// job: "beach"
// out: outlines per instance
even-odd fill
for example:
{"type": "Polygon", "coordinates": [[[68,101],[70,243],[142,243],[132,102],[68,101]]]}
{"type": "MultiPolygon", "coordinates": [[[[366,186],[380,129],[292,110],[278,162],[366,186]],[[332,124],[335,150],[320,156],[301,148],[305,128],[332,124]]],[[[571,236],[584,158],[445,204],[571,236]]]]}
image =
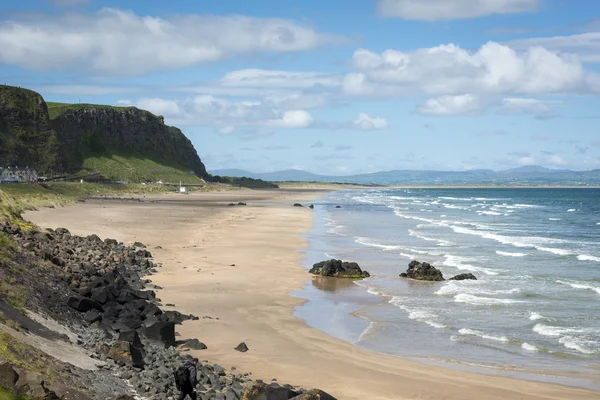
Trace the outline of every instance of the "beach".
{"type": "MultiPolygon", "coordinates": [[[[598,397],[598,393],[584,389],[473,373],[429,365],[398,357],[379,354],[327,335],[293,316],[294,309],[304,301],[288,294],[304,287],[312,278],[301,264],[303,252],[309,242],[303,237],[313,226],[313,211],[306,207],[292,207],[297,202],[307,205],[329,191],[322,187],[318,189],[298,189],[179,194],[140,198],[143,201],[92,200],[67,207],[28,212],[23,217],[43,227],[51,228],[64,227],[78,235],[96,234],[103,238],[113,238],[126,243],[143,242],[154,255],[154,261],[162,265],[151,279],[153,284],[163,287],[157,293],[165,307],[198,316],[200,320],[187,322],[176,328],[182,338],[197,338],[208,346],[207,350],[192,352],[196,357],[244,372],[252,372],[253,378],[322,389],[340,399],[590,399],[598,397]],[[250,350],[244,354],[233,350],[241,342],[245,342],[250,350]],[[248,204],[232,206],[227,204],[239,202],[248,204]]],[[[416,340],[416,345],[426,345],[416,340]]]]}

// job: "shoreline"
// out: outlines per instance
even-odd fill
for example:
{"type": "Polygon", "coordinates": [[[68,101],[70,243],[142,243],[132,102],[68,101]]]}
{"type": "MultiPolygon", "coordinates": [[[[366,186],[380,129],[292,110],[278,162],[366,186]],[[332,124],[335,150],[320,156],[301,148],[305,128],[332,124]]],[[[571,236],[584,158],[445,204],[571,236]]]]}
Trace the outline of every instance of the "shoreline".
{"type": "Polygon", "coordinates": [[[309,244],[301,235],[306,234],[312,225],[311,210],[291,206],[294,202],[314,199],[320,191],[284,190],[225,193],[160,196],[156,202],[137,203],[92,201],[60,209],[48,209],[27,213],[26,218],[44,227],[64,226],[77,234],[95,233],[103,237],[113,237],[128,242],[143,241],[155,255],[155,261],[163,264],[158,274],[152,276],[153,283],[165,287],[157,293],[165,303],[174,303],[177,310],[196,314],[201,320],[187,322],[177,329],[182,338],[197,338],[207,344],[208,350],[191,353],[200,358],[253,373],[253,377],[269,381],[274,378],[297,385],[320,388],[341,399],[356,398],[386,399],[391,398],[464,398],[465,388],[478,398],[526,398],[581,399],[597,397],[597,392],[564,386],[477,374],[422,364],[409,359],[375,353],[327,335],[293,316],[296,307],[306,301],[288,295],[293,291],[302,289],[311,278],[301,264],[301,250],[309,244]],[[225,203],[235,198],[249,203],[247,207],[228,207],[225,203]],[[250,349],[247,353],[234,352],[233,347],[244,340],[250,349]]]}

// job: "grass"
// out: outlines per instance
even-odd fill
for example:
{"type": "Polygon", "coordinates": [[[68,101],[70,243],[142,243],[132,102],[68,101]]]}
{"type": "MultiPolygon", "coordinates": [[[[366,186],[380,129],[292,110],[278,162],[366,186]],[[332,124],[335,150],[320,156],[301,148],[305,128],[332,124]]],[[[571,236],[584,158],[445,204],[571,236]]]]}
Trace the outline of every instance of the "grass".
{"type": "Polygon", "coordinates": [[[18,396],[2,388],[0,388],[0,400],[30,400],[29,398],[18,396]]]}
{"type": "Polygon", "coordinates": [[[83,108],[99,108],[121,110],[134,110],[138,108],[131,106],[127,107],[123,107],[106,105],[100,105],[81,103],[72,104],[66,103],[50,102],[46,102],[50,119],[55,119],[63,113],[70,110],[75,110],[83,108]]]}
{"type": "Polygon", "coordinates": [[[193,174],[188,173],[183,167],[172,165],[168,165],[164,162],[157,162],[147,158],[131,155],[126,155],[113,154],[109,155],[99,155],[87,157],[83,163],[83,170],[76,175],[85,179],[90,176],[89,171],[94,171],[102,176],[115,181],[142,182],[150,181],[153,182],[161,181],[167,183],[177,183],[181,182],[187,184],[202,184],[203,180],[193,174]]]}

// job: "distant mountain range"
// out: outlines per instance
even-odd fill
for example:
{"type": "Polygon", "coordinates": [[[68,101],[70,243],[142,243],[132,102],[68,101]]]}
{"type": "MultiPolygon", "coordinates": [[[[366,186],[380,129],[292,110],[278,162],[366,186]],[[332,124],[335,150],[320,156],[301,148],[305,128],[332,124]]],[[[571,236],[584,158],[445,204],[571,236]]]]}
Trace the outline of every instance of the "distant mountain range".
{"type": "Polygon", "coordinates": [[[329,182],[382,185],[389,184],[456,185],[464,184],[471,185],[483,184],[488,185],[506,185],[510,184],[533,185],[570,185],[581,186],[600,185],[600,169],[586,171],[558,170],[532,165],[500,171],[495,171],[486,169],[463,171],[409,170],[396,170],[344,176],[326,175],[321,175],[294,169],[265,173],[254,173],[240,169],[225,169],[209,171],[212,175],[239,177],[246,177],[277,182],[287,181],[308,182],[329,182]]]}

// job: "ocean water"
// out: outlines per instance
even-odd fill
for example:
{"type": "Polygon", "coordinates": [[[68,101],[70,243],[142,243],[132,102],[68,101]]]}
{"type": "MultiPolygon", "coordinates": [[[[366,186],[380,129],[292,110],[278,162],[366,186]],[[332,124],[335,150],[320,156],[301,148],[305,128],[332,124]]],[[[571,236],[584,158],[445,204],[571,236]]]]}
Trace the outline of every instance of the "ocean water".
{"type": "Polygon", "coordinates": [[[315,229],[307,236],[312,246],[306,253],[306,268],[323,259],[336,258],[356,261],[374,276],[359,282],[336,282],[330,279],[316,279],[295,295],[310,300],[295,311],[311,325],[343,339],[376,351],[410,357],[511,371],[534,372],[559,376],[588,375],[597,381],[600,364],[600,189],[390,189],[386,188],[336,192],[328,194],[315,205],[315,229]],[[411,260],[428,261],[441,270],[446,278],[465,272],[476,274],[477,281],[417,282],[399,278],[411,260]]]}

